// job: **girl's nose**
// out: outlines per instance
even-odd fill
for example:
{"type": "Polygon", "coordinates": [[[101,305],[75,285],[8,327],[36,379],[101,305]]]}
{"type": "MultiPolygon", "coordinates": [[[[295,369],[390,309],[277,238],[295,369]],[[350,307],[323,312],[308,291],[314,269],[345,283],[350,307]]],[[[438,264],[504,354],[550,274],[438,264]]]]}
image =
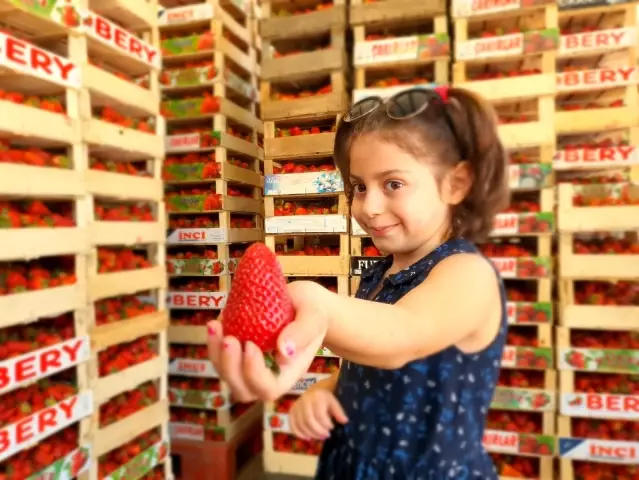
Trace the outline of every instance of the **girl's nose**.
{"type": "Polygon", "coordinates": [[[374,217],[384,212],[385,204],[385,199],[383,194],[378,190],[371,189],[367,190],[363,200],[362,213],[366,216],[370,218],[374,217]]]}

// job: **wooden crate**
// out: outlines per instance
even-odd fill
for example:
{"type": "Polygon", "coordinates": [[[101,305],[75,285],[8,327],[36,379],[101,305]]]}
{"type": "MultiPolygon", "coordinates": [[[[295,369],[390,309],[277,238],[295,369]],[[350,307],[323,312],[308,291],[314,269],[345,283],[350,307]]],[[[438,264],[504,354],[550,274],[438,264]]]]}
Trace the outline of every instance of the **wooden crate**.
{"type": "Polygon", "coordinates": [[[309,276],[324,275],[347,275],[349,268],[349,237],[346,232],[335,236],[324,235],[313,238],[305,235],[289,236],[266,236],[266,244],[274,251],[278,252],[278,259],[285,275],[309,276]],[[330,245],[333,249],[338,248],[337,255],[298,255],[294,252],[303,251],[305,247],[321,246],[330,245]],[[337,240],[329,245],[330,240],[337,240]]]}
{"type": "Polygon", "coordinates": [[[637,91],[637,77],[632,73],[637,67],[636,48],[637,16],[635,4],[627,4],[561,11],[559,22],[561,29],[569,29],[575,25],[596,25],[595,30],[584,33],[566,34],[561,36],[558,54],[559,69],[567,71],[558,75],[557,88],[560,95],[557,99],[558,111],[555,118],[555,131],[561,135],[609,130],[617,128],[635,127],[639,125],[639,113],[637,91]],[[570,72],[576,66],[583,72],[570,72]]]}
{"type": "Polygon", "coordinates": [[[354,101],[372,95],[392,95],[401,85],[447,84],[449,80],[448,72],[450,43],[447,18],[445,14],[445,2],[436,2],[425,9],[423,3],[403,0],[399,1],[393,0],[369,4],[355,4],[350,7],[357,15],[351,18],[354,32],[354,42],[353,61],[355,69],[354,101]],[[393,89],[385,87],[399,86],[393,89]]]}
{"type": "Polygon", "coordinates": [[[314,117],[266,122],[264,126],[265,132],[264,152],[269,161],[265,162],[265,173],[273,176],[273,161],[295,160],[306,161],[319,157],[323,158],[332,157],[335,139],[335,132],[339,121],[340,115],[329,115],[325,117],[319,115],[314,117]]]}

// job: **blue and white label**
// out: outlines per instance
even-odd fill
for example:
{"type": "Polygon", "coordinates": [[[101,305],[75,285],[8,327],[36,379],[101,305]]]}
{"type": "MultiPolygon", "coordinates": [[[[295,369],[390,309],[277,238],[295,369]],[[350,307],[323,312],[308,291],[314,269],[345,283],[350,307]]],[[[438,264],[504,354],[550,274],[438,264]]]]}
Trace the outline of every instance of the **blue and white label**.
{"type": "Polygon", "coordinates": [[[570,438],[559,438],[559,451],[560,457],[578,460],[607,463],[630,464],[635,464],[639,463],[639,442],[570,438]]]}
{"type": "Polygon", "coordinates": [[[312,172],[269,175],[265,177],[264,193],[266,196],[273,195],[295,195],[336,193],[344,191],[344,184],[340,173],[336,170],[332,171],[312,172]]]}

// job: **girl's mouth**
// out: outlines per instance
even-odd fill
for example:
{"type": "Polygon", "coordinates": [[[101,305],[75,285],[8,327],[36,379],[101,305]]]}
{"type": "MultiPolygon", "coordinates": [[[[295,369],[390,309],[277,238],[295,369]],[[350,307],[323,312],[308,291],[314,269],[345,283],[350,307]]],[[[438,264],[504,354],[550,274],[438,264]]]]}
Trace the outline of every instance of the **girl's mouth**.
{"type": "Polygon", "coordinates": [[[397,224],[393,225],[389,225],[380,227],[370,227],[371,235],[374,236],[384,236],[389,234],[397,225],[397,224]]]}

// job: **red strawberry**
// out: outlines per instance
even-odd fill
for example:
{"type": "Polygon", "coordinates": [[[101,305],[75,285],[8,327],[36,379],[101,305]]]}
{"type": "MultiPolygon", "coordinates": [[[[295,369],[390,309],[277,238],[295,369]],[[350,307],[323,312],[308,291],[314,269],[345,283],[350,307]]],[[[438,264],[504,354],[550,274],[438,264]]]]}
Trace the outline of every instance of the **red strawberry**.
{"type": "Polygon", "coordinates": [[[264,243],[255,243],[248,248],[239,262],[223,313],[223,326],[225,335],[234,336],[243,344],[248,341],[255,343],[263,352],[275,351],[277,339],[282,329],[294,319],[294,310],[287,293],[287,288],[280,264],[272,251],[264,243]]]}

